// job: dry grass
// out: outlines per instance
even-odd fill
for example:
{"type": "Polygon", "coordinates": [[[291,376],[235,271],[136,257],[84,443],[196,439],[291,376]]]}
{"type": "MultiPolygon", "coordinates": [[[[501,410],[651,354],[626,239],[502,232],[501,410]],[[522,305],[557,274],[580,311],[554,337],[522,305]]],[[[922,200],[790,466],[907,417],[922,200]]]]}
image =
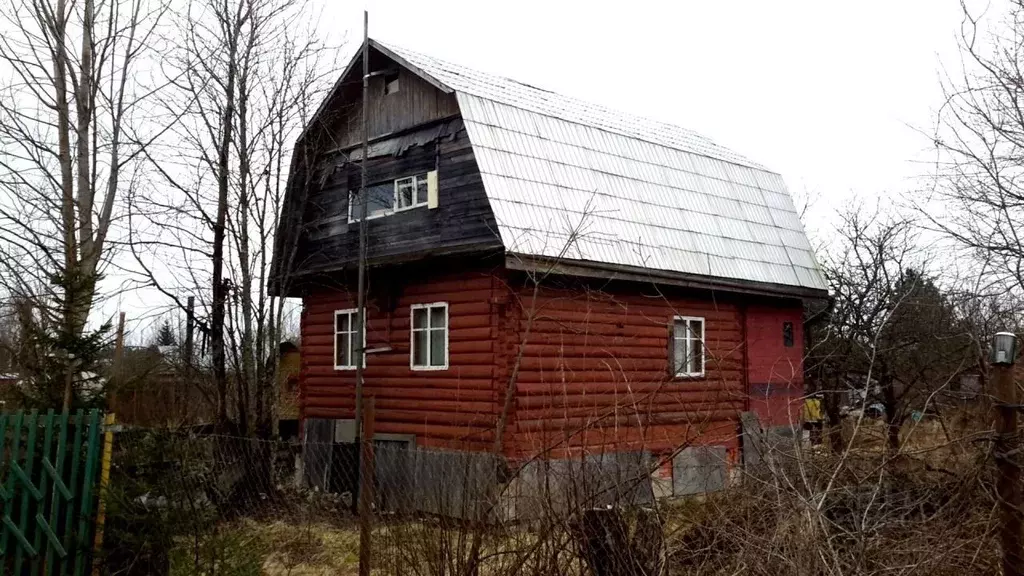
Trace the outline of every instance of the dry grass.
{"type": "Polygon", "coordinates": [[[195,561],[194,541],[183,540],[173,556],[176,560],[172,565],[172,574],[220,574],[226,576],[317,576],[357,574],[359,545],[358,526],[323,522],[309,523],[243,519],[223,524],[199,546],[200,561],[195,561]]]}
{"type": "MultiPolygon", "coordinates": [[[[896,456],[885,451],[885,426],[881,420],[863,419],[849,451],[837,456],[824,449],[800,450],[769,462],[765,469],[744,471],[740,481],[719,494],[659,501],[655,534],[643,533],[663,551],[660,575],[764,575],[929,574],[955,576],[996,573],[998,547],[994,539],[994,502],[984,414],[977,411],[909,422],[901,430],[902,448],[896,456]]],[[[554,512],[554,506],[548,514],[527,523],[488,525],[479,550],[479,564],[470,557],[475,523],[437,517],[379,516],[374,531],[374,573],[444,576],[474,573],[483,576],[619,575],[595,569],[593,557],[587,559],[578,528],[584,509],[554,512]]],[[[358,524],[339,509],[318,503],[311,508],[323,512],[287,522],[271,515],[262,520],[249,518],[221,522],[203,547],[212,553],[195,564],[179,558],[174,574],[303,576],[358,573],[358,524]]],[[[622,508],[631,534],[627,548],[642,544],[627,507],[622,508]]],[[[610,554],[636,555],[619,544],[610,554]]],[[[195,543],[181,541],[185,554],[195,543]]]]}

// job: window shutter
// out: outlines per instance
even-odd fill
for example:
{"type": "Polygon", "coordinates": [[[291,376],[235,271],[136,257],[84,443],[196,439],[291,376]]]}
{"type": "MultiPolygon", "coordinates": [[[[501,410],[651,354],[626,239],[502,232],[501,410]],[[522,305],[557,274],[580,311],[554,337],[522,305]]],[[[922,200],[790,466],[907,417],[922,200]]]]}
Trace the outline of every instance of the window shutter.
{"type": "Polygon", "coordinates": [[[675,377],[676,369],[674,364],[675,354],[674,320],[670,318],[668,323],[667,338],[667,374],[670,379],[675,377]]]}
{"type": "Polygon", "coordinates": [[[427,171],[428,202],[428,209],[436,209],[439,204],[438,179],[437,170],[427,171]]]}

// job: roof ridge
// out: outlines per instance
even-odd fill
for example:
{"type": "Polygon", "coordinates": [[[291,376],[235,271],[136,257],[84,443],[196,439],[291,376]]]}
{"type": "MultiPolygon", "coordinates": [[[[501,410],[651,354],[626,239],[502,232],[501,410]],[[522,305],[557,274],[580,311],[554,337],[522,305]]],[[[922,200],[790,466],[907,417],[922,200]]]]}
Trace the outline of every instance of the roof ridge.
{"type": "Polygon", "coordinates": [[[496,80],[514,84],[547,96],[554,97],[574,105],[595,116],[602,115],[613,118],[623,124],[637,123],[648,132],[642,133],[632,132],[610,122],[599,122],[596,118],[588,119],[577,118],[572,121],[598,129],[610,131],[658,145],[665,146],[761,170],[775,173],[764,166],[698,132],[686,127],[621,110],[588,100],[542,88],[511,78],[475,69],[385,41],[372,38],[369,40],[394,53],[432,77],[436,81],[454,90],[545,115],[559,117],[550,111],[537,106],[529,106],[527,102],[503,97],[493,91],[489,92],[471,78],[475,75],[493,88],[496,80]],[[687,138],[698,140],[700,145],[688,146],[667,135],[663,138],[656,137],[661,133],[669,133],[675,131],[684,132],[687,138]],[[453,74],[464,81],[454,83],[444,76],[453,74]]]}

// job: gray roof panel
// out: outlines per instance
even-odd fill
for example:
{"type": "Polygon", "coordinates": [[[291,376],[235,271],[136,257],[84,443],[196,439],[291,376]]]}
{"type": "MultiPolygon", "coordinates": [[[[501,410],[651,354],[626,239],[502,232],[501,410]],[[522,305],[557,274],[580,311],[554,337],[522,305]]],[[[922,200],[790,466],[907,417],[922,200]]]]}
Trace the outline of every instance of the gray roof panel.
{"type": "Polygon", "coordinates": [[[730,279],[823,290],[826,286],[782,177],[690,130],[627,114],[391,46],[376,43],[455,93],[506,251],[531,256],[560,257],[730,279]]]}

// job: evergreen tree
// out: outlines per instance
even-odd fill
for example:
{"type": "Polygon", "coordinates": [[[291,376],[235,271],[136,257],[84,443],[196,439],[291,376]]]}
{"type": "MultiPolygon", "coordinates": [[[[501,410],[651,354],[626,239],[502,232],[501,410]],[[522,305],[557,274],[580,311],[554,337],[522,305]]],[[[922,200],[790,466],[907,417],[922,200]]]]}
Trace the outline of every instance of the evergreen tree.
{"type": "Polygon", "coordinates": [[[169,321],[164,320],[158,331],[155,342],[157,346],[177,346],[176,336],[172,327],[169,321]]]}

